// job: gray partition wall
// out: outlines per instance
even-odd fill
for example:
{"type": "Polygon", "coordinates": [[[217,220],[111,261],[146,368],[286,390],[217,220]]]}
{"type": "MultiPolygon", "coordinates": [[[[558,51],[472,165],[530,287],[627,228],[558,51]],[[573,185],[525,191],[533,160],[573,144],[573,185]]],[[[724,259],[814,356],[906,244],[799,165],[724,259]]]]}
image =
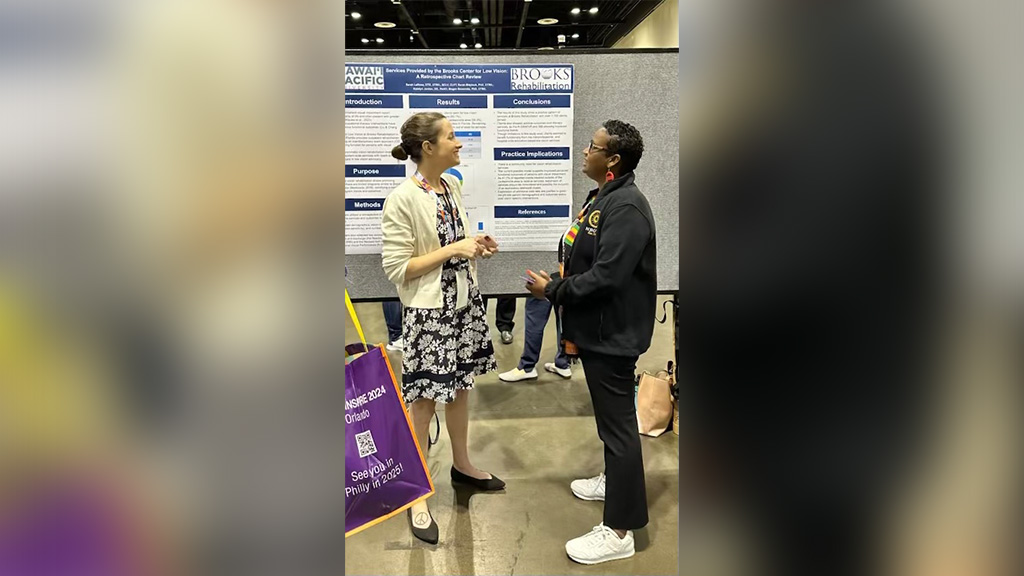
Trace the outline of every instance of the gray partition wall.
{"type": "MultiPolygon", "coordinates": [[[[636,172],[637,185],[649,200],[656,219],[658,242],[658,291],[675,291],[678,287],[678,156],[679,126],[678,103],[678,50],[639,50],[635,51],[588,53],[543,51],[533,54],[491,52],[480,54],[402,51],[347,53],[346,62],[457,64],[507,63],[572,64],[575,68],[573,145],[575,158],[579,158],[594,132],[604,120],[618,119],[636,126],[644,140],[645,152],[636,172]]],[[[550,252],[508,252],[479,262],[479,279],[484,295],[526,295],[521,278],[525,269],[557,270],[557,253],[554,244],[550,252]]],[[[396,289],[384,276],[379,255],[346,255],[345,262],[348,273],[348,290],[354,300],[377,300],[397,297],[396,289]]],[[[573,210],[578,210],[594,183],[577,170],[573,178],[573,210]]]]}

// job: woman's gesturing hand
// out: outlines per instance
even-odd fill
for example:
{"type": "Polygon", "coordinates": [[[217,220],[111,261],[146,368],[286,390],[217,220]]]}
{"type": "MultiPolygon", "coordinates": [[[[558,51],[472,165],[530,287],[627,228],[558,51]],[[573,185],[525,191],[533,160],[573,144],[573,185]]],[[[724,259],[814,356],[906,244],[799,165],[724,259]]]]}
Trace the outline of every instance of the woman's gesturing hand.
{"type": "Polygon", "coordinates": [[[481,234],[476,236],[477,243],[481,246],[482,250],[480,255],[485,258],[489,258],[494,254],[498,252],[498,243],[493,238],[488,235],[481,234]]]}
{"type": "Polygon", "coordinates": [[[452,253],[452,257],[470,259],[474,259],[483,253],[483,247],[479,244],[475,238],[466,238],[453,244],[449,245],[452,253]]]}

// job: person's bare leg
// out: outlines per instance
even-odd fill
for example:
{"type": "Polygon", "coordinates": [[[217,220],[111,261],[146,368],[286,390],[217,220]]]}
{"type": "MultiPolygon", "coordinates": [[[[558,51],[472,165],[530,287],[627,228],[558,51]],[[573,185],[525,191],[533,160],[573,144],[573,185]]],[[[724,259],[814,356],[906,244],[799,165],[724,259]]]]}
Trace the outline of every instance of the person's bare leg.
{"type": "Polygon", "coordinates": [[[491,475],[474,467],[470,461],[468,450],[469,395],[471,390],[457,390],[456,400],[445,406],[445,420],[451,442],[454,467],[460,472],[477,479],[490,479],[491,475]]]}
{"type": "MultiPolygon", "coordinates": [[[[435,401],[427,398],[422,398],[413,402],[410,406],[410,411],[417,440],[425,456],[428,447],[429,429],[430,424],[436,409],[435,401]]],[[[429,513],[427,502],[428,501],[424,500],[412,506],[412,515],[415,521],[417,517],[420,513],[429,513]]],[[[426,523],[417,522],[417,526],[422,527],[429,525],[429,521],[426,523]]]]}

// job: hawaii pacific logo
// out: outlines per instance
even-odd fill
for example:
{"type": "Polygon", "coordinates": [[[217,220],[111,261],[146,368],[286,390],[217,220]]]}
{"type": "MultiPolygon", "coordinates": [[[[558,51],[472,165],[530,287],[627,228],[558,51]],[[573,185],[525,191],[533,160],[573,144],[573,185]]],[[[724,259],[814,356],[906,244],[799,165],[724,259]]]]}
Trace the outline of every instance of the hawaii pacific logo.
{"type": "Polygon", "coordinates": [[[351,91],[370,90],[381,91],[385,90],[384,70],[383,66],[346,65],[345,70],[345,91],[351,91]]]}

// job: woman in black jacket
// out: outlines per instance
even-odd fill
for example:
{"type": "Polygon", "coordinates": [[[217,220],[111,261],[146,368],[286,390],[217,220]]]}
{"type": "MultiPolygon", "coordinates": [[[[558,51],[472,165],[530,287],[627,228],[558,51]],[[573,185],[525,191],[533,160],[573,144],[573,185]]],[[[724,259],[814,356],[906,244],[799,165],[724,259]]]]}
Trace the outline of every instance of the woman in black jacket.
{"type": "Polygon", "coordinates": [[[588,533],[565,544],[568,556],[579,563],[592,564],[634,555],[633,529],[644,527],[648,521],[643,462],[634,403],[634,380],[637,358],[649,348],[653,332],[657,292],[655,223],[648,201],[636,186],[633,172],[643,153],[642,137],[632,125],[611,119],[595,132],[589,146],[584,151],[583,172],[599,184],[594,201],[563,238],[562,274],[553,280],[546,272],[528,273],[532,282],[526,286],[535,297],[546,298],[561,312],[567,354],[576,350],[582,362],[593,402],[599,435],[605,446],[605,474],[571,483],[573,493],[583,500],[606,500],[603,522],[588,533]]]}

